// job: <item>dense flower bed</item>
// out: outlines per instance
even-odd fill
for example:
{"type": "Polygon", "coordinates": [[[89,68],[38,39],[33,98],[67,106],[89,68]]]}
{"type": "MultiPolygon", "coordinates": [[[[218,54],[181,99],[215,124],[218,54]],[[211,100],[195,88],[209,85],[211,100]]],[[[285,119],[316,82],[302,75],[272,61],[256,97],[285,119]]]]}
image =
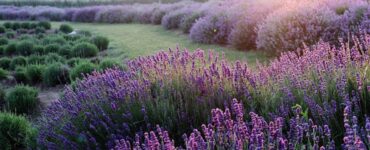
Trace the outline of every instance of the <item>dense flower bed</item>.
{"type": "Polygon", "coordinates": [[[166,29],[176,29],[180,28],[186,33],[190,32],[189,38],[197,42],[206,43],[229,44],[238,49],[244,50],[259,49],[271,54],[278,54],[284,51],[292,51],[298,48],[302,48],[306,45],[311,45],[316,43],[321,40],[339,45],[338,38],[350,41],[349,34],[353,34],[357,35],[364,31],[370,34],[369,27],[369,3],[365,0],[322,0],[318,1],[302,0],[298,1],[294,0],[279,1],[269,0],[248,0],[244,1],[236,0],[211,0],[203,3],[189,1],[170,4],[145,4],[94,6],[70,8],[62,8],[42,6],[33,7],[25,6],[21,7],[7,6],[0,6],[0,19],[37,20],[49,20],[58,21],[62,20],[81,22],[124,23],[130,23],[132,22],[150,24],[161,24],[166,29]]]}
{"type": "MultiPolygon", "coordinates": [[[[114,148],[117,140],[124,139],[122,145],[127,141],[134,141],[136,132],[139,136],[145,136],[144,132],[151,130],[158,124],[171,135],[177,146],[193,146],[190,142],[200,142],[200,133],[194,133],[182,144],[181,136],[211,120],[214,125],[215,113],[224,114],[213,108],[229,108],[236,104],[230,99],[237,98],[244,107],[243,111],[237,110],[234,114],[243,114],[242,112],[255,112],[245,118],[252,119],[252,123],[263,123],[255,126],[247,125],[256,137],[260,131],[263,135],[246,140],[258,140],[247,143],[248,147],[254,142],[253,147],[269,142],[268,132],[283,129],[281,135],[276,136],[276,142],[283,142],[286,147],[295,147],[288,143],[309,144],[316,146],[333,147],[333,142],[338,149],[343,142],[350,145],[361,141],[355,132],[365,133],[354,124],[365,125],[365,116],[369,114],[370,85],[369,56],[370,36],[366,34],[352,41],[357,41],[352,46],[342,43],[340,48],[332,47],[329,43],[321,42],[311,47],[307,47],[300,51],[283,53],[280,58],[273,60],[269,65],[258,65],[257,69],[252,69],[242,62],[229,62],[219,55],[211,51],[207,53],[201,50],[193,52],[178,50],[159,53],[153,56],[141,57],[128,62],[128,71],[108,70],[103,73],[95,73],[82,80],[77,82],[75,86],[66,88],[61,99],[53,104],[43,113],[43,117],[39,120],[40,130],[38,141],[43,147],[50,149],[61,147],[65,149],[96,148],[114,148]],[[323,128],[327,128],[335,132],[315,135],[311,135],[305,139],[297,138],[306,133],[320,132],[323,128]],[[271,122],[277,124],[275,129],[268,128],[264,122],[271,122]],[[279,118],[286,118],[282,124],[290,124],[289,126],[279,127],[279,118]],[[297,117],[307,122],[293,122],[288,120],[297,117]],[[298,112],[291,110],[295,106],[300,108],[298,112]],[[199,141],[190,140],[195,136],[199,137],[199,141]],[[349,116],[358,118],[352,120],[349,116]],[[300,127],[305,130],[300,132],[300,127]],[[345,122],[345,126],[340,125],[345,122]]],[[[214,144],[220,144],[226,139],[215,139],[214,144]]],[[[245,145],[244,141],[237,141],[233,146],[245,145]]],[[[205,141],[211,142],[207,134],[203,134],[205,141]]],[[[243,119],[236,119],[234,123],[241,123],[243,119]]],[[[210,126],[210,132],[218,126],[210,126]]],[[[173,141],[165,144],[173,145],[173,141]]],[[[362,139],[364,145],[368,143],[362,139]]]]}

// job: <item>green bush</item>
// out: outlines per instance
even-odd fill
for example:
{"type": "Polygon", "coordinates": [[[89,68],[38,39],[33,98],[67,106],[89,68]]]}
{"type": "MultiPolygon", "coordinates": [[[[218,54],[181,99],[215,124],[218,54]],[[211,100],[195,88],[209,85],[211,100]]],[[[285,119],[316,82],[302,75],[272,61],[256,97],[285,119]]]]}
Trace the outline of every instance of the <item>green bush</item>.
{"type": "Polygon", "coordinates": [[[26,29],[30,29],[30,25],[32,25],[28,22],[23,22],[22,24],[21,22],[21,26],[20,24],[21,28],[26,29]]]}
{"type": "Polygon", "coordinates": [[[77,34],[88,37],[91,36],[91,32],[86,30],[79,30],[77,33],[77,34]]]}
{"type": "Polygon", "coordinates": [[[12,23],[10,22],[5,22],[3,25],[5,28],[10,29],[12,28],[12,23]]]}
{"type": "Polygon", "coordinates": [[[44,28],[42,27],[36,27],[35,32],[36,34],[45,33],[46,32],[44,28]]]}
{"type": "Polygon", "coordinates": [[[25,67],[17,67],[15,70],[14,74],[13,75],[17,83],[21,83],[24,84],[28,83],[26,72],[26,71],[25,67]]]}
{"type": "Polygon", "coordinates": [[[39,25],[37,26],[42,27],[47,30],[51,29],[51,25],[50,22],[44,21],[42,21],[37,24],[39,25]]]}
{"type": "Polygon", "coordinates": [[[67,44],[67,42],[62,36],[54,35],[50,35],[52,36],[48,36],[43,39],[43,43],[44,45],[53,44],[63,45],[67,44]]]}
{"type": "Polygon", "coordinates": [[[69,71],[68,67],[60,63],[54,63],[52,64],[47,66],[44,71],[42,76],[43,76],[42,80],[44,84],[50,86],[54,86],[60,84],[64,84],[69,82],[69,71]]]}
{"type": "Polygon", "coordinates": [[[46,56],[45,61],[46,64],[57,62],[65,63],[66,59],[61,56],[57,55],[59,54],[54,53],[50,53],[46,56]]]}
{"type": "Polygon", "coordinates": [[[49,44],[45,46],[44,51],[46,53],[57,53],[59,51],[60,47],[58,44],[49,44]]]}
{"type": "Polygon", "coordinates": [[[32,54],[33,50],[33,46],[34,46],[33,42],[29,41],[30,40],[27,40],[19,42],[16,46],[16,53],[19,55],[27,56],[31,54],[32,54]]]}
{"type": "Polygon", "coordinates": [[[43,46],[39,45],[35,45],[33,48],[33,54],[37,54],[40,55],[45,54],[45,50],[43,46]]]}
{"type": "Polygon", "coordinates": [[[0,68],[7,69],[11,68],[10,67],[11,59],[7,57],[4,57],[0,58],[0,68]]]}
{"type": "Polygon", "coordinates": [[[16,39],[21,40],[29,40],[33,42],[37,42],[37,40],[32,37],[31,36],[27,34],[22,34],[24,35],[21,35],[16,39]]]}
{"type": "Polygon", "coordinates": [[[4,106],[5,102],[5,93],[6,95],[4,87],[1,87],[0,85],[0,109],[4,106]]]}
{"type": "Polygon", "coordinates": [[[105,50],[108,48],[109,42],[108,38],[101,36],[96,36],[92,38],[91,41],[100,51],[105,50]]]}
{"type": "Polygon", "coordinates": [[[33,23],[35,22],[31,23],[30,24],[30,29],[34,29],[38,27],[37,23],[33,23]]]}
{"type": "Polygon", "coordinates": [[[5,47],[4,54],[10,56],[16,53],[16,45],[17,47],[16,43],[11,43],[9,44],[5,47]]]}
{"type": "Polygon", "coordinates": [[[4,46],[0,46],[0,55],[4,55],[5,53],[5,47],[4,46]]]}
{"type": "Polygon", "coordinates": [[[32,55],[28,57],[27,58],[27,64],[44,64],[45,62],[45,56],[36,55],[32,55]]]}
{"type": "Polygon", "coordinates": [[[70,25],[64,24],[60,25],[59,31],[60,30],[62,32],[67,34],[72,32],[73,30],[73,29],[70,25]]]}
{"type": "Polygon", "coordinates": [[[0,46],[3,45],[9,44],[8,43],[8,39],[3,37],[0,37],[0,46]]]}
{"type": "Polygon", "coordinates": [[[9,72],[1,68],[0,69],[0,80],[2,80],[7,79],[8,73],[9,72]]]}
{"type": "Polygon", "coordinates": [[[28,30],[27,29],[23,29],[21,28],[17,30],[17,33],[22,34],[27,34],[28,32],[28,30]]]}
{"type": "Polygon", "coordinates": [[[3,150],[9,150],[30,149],[35,149],[35,147],[37,131],[36,129],[32,127],[30,122],[28,122],[26,118],[22,116],[18,116],[14,114],[2,112],[0,114],[0,144],[3,150]]]}
{"type": "Polygon", "coordinates": [[[40,83],[42,80],[42,75],[44,67],[43,65],[33,64],[35,65],[29,65],[27,66],[25,71],[28,82],[33,84],[38,83],[40,83]]]}
{"type": "Polygon", "coordinates": [[[10,69],[14,69],[18,66],[25,66],[27,63],[27,61],[25,57],[21,56],[16,56],[18,57],[14,57],[11,62],[10,65],[10,69]]]}
{"type": "Polygon", "coordinates": [[[6,28],[4,26],[0,26],[0,33],[5,33],[6,32],[6,28]]]}
{"type": "Polygon", "coordinates": [[[6,103],[9,110],[18,114],[28,114],[33,112],[36,110],[38,102],[38,92],[35,88],[28,86],[21,85],[17,85],[8,92],[5,98],[6,103]]]}
{"type": "Polygon", "coordinates": [[[95,45],[85,42],[83,43],[78,44],[73,47],[73,52],[72,52],[74,56],[79,57],[92,57],[96,56],[99,50],[98,49],[95,45]]]}
{"type": "Polygon", "coordinates": [[[85,76],[84,75],[92,73],[95,69],[96,67],[93,63],[87,62],[80,62],[82,63],[78,63],[71,71],[70,76],[72,81],[73,81],[77,79],[81,79],[85,76]]]}
{"type": "Polygon", "coordinates": [[[72,52],[71,48],[72,50],[71,46],[67,45],[63,46],[59,49],[58,54],[67,58],[71,56],[72,52]]]}
{"type": "Polygon", "coordinates": [[[12,31],[7,31],[5,34],[6,37],[9,38],[15,38],[16,34],[16,32],[12,31]]]}
{"type": "Polygon", "coordinates": [[[12,29],[15,30],[19,29],[20,27],[20,23],[16,22],[12,24],[12,29]]]}
{"type": "Polygon", "coordinates": [[[99,69],[103,71],[109,68],[116,68],[114,67],[122,68],[122,66],[116,61],[110,59],[107,59],[103,60],[101,63],[100,61],[99,68],[99,69]]]}
{"type": "Polygon", "coordinates": [[[80,58],[72,58],[67,61],[68,66],[73,67],[80,63],[84,61],[87,61],[80,58]]]}

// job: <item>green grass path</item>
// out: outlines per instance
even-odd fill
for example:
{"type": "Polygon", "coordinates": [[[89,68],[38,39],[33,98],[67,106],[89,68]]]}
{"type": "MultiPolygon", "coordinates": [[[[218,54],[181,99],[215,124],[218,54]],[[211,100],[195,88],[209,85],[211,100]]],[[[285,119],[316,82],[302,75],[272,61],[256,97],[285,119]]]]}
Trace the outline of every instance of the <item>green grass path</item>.
{"type": "MultiPolygon", "coordinates": [[[[144,56],[153,54],[161,50],[168,50],[169,47],[173,49],[178,46],[182,49],[186,48],[191,51],[199,48],[205,50],[214,50],[218,52],[224,52],[228,60],[242,60],[252,64],[255,63],[256,59],[262,62],[267,59],[263,54],[255,51],[245,52],[238,51],[232,48],[216,45],[203,44],[195,43],[190,40],[187,35],[183,34],[179,31],[172,31],[166,30],[160,26],[156,25],[136,24],[107,24],[85,23],[76,23],[66,22],[71,25],[76,29],[84,30],[88,30],[95,34],[103,35],[109,38],[111,42],[109,47],[113,50],[108,51],[108,57],[115,59],[129,59],[134,58],[140,56],[144,56]]],[[[63,22],[53,22],[52,26],[56,28],[63,22]]]]}

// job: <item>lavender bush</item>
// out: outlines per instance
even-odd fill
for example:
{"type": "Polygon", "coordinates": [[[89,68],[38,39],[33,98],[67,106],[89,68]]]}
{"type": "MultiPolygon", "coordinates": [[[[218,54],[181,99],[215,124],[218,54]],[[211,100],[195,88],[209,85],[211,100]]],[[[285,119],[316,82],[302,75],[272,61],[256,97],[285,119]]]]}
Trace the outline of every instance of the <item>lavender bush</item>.
{"type": "Polygon", "coordinates": [[[281,3],[282,2],[275,2],[277,1],[272,2],[268,0],[266,1],[246,1],[247,5],[247,6],[242,5],[241,8],[237,8],[233,11],[237,11],[237,13],[241,13],[235,18],[235,26],[232,30],[228,38],[229,43],[236,48],[242,50],[246,50],[255,49],[256,47],[257,29],[258,31],[257,26],[263,22],[264,20],[260,18],[266,18],[268,14],[275,11],[276,10],[280,7],[281,3]]]}
{"type": "Polygon", "coordinates": [[[93,7],[85,7],[77,9],[74,13],[72,17],[72,21],[77,22],[93,22],[95,19],[96,14],[103,8],[96,6],[93,7]]]}
{"type": "Polygon", "coordinates": [[[198,4],[194,4],[192,5],[186,6],[181,9],[174,11],[172,11],[164,16],[161,23],[164,28],[169,29],[174,29],[179,28],[182,21],[186,16],[191,15],[192,15],[193,12],[198,9],[200,5],[198,4]]]}
{"type": "Polygon", "coordinates": [[[273,53],[278,54],[283,51],[290,51],[294,50],[298,48],[303,48],[303,44],[311,45],[319,41],[320,39],[328,29],[331,26],[333,26],[338,16],[332,11],[327,7],[323,6],[317,6],[321,3],[317,3],[301,2],[303,3],[295,2],[299,4],[291,4],[281,8],[277,11],[268,16],[266,19],[258,28],[257,46],[259,49],[263,49],[269,53],[273,53]]]}
{"type": "Polygon", "coordinates": [[[133,9],[131,7],[125,6],[121,6],[123,7],[106,7],[100,11],[98,13],[95,18],[95,22],[110,23],[130,23],[133,21],[134,13],[135,13],[133,9]]]}
{"type": "Polygon", "coordinates": [[[227,39],[231,31],[232,25],[231,21],[228,15],[223,13],[219,13],[221,14],[209,15],[200,19],[196,22],[195,23],[190,30],[190,32],[189,36],[192,41],[197,42],[210,44],[211,43],[225,44],[227,43],[227,39]]]}
{"type": "MultiPolygon", "coordinates": [[[[129,137],[134,137],[135,133],[152,130],[154,125],[159,124],[173,136],[174,140],[180,142],[179,137],[211,119],[208,113],[215,108],[224,108],[232,106],[230,99],[235,98],[240,99],[244,106],[244,112],[253,112],[271,121],[278,117],[291,118],[295,116],[290,107],[299,104],[302,108],[303,118],[309,118],[319,126],[328,126],[333,132],[331,138],[339,147],[346,129],[342,126],[337,126],[343,122],[343,104],[349,101],[353,102],[359,117],[370,113],[367,101],[370,95],[369,74],[367,69],[369,65],[369,52],[370,38],[368,34],[357,39],[358,43],[351,47],[345,44],[340,48],[333,48],[327,43],[320,43],[312,47],[308,47],[299,53],[295,52],[283,53],[279,59],[274,60],[268,65],[259,65],[256,70],[251,71],[247,64],[240,62],[231,63],[212,52],[207,54],[199,50],[192,53],[187,51],[177,51],[161,52],[154,56],[142,57],[128,62],[129,71],[109,70],[103,73],[94,73],[72,87],[66,88],[62,98],[44,111],[43,116],[39,121],[40,127],[39,144],[49,149],[60,147],[65,149],[96,148],[114,148],[116,141],[122,139],[133,141],[129,137]]],[[[287,140],[297,140],[287,136],[287,140]]]]}
{"type": "MultiPolygon", "coordinates": [[[[301,106],[297,105],[293,107],[294,112],[294,116],[289,120],[278,117],[273,120],[268,122],[262,117],[252,112],[249,113],[250,122],[244,120],[243,105],[234,98],[231,111],[227,108],[223,111],[217,108],[212,110],[212,121],[207,125],[201,125],[202,133],[196,129],[188,136],[184,133],[185,148],[193,150],[204,149],[272,149],[286,150],[289,149],[327,149],[331,150],[338,149],[364,149],[368,146],[370,126],[370,119],[365,116],[362,127],[359,122],[358,117],[353,115],[352,102],[346,103],[343,114],[344,120],[341,124],[344,125],[346,133],[341,141],[343,144],[337,148],[332,138],[334,131],[327,125],[320,126],[315,124],[311,119],[306,118],[301,106]],[[283,122],[289,122],[288,126],[283,122]]],[[[134,143],[126,139],[117,140],[114,150],[139,149],[175,149],[174,141],[170,139],[167,131],[164,131],[157,125],[157,136],[154,131],[144,133],[144,142],[140,142],[140,137],[137,133],[134,143]]]]}

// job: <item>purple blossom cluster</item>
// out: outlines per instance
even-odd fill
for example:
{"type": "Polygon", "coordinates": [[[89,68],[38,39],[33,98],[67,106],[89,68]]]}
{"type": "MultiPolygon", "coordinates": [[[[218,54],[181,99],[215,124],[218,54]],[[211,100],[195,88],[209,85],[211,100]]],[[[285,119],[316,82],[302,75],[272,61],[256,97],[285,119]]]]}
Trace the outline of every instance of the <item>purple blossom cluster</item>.
{"type": "MultiPolygon", "coordinates": [[[[218,149],[276,149],[280,150],[295,149],[333,150],[336,149],[366,149],[366,145],[370,138],[370,119],[366,117],[364,123],[364,127],[360,126],[357,117],[352,115],[351,103],[347,103],[343,112],[345,132],[341,146],[336,147],[335,143],[332,138],[334,131],[327,125],[316,125],[314,121],[303,116],[302,107],[298,105],[293,107],[294,115],[291,119],[286,119],[278,117],[268,122],[262,117],[252,112],[249,113],[249,121],[245,121],[243,108],[243,104],[234,99],[231,110],[227,108],[223,111],[220,108],[212,109],[211,114],[212,118],[210,123],[201,125],[201,131],[194,129],[192,133],[188,135],[183,135],[185,145],[185,149],[195,150],[218,149]]],[[[154,131],[144,133],[144,141],[141,145],[139,134],[135,136],[135,141],[131,141],[123,139],[117,140],[114,150],[141,149],[175,149],[175,144],[169,137],[168,132],[164,131],[157,125],[158,137],[154,131]]],[[[182,147],[177,148],[182,150],[182,147]]]]}
{"type": "MultiPolygon", "coordinates": [[[[79,149],[83,148],[98,149],[113,149],[117,140],[123,139],[133,141],[130,137],[154,129],[153,125],[158,124],[170,133],[176,142],[181,143],[179,139],[183,133],[188,133],[211,119],[213,126],[205,126],[211,130],[220,132],[216,125],[217,119],[221,122],[219,128],[225,128],[238,123],[236,118],[230,125],[222,123],[225,119],[225,112],[211,109],[232,107],[235,114],[241,117],[244,112],[253,112],[261,116],[251,114],[248,118],[254,118],[256,126],[247,122],[248,134],[255,132],[253,137],[249,136],[248,148],[253,143],[252,147],[257,147],[275,137],[273,144],[279,147],[278,141],[287,144],[305,142],[309,139],[312,145],[328,147],[334,141],[335,145],[340,145],[347,129],[343,126],[337,126],[344,122],[343,111],[343,104],[352,104],[353,115],[358,117],[370,114],[369,110],[370,85],[368,69],[370,62],[369,53],[370,37],[367,33],[357,38],[354,38],[355,43],[351,45],[343,43],[341,47],[332,47],[329,43],[321,42],[311,47],[307,47],[299,51],[282,53],[280,57],[265,65],[260,64],[253,69],[243,62],[230,62],[212,51],[206,52],[199,50],[192,52],[177,49],[159,53],[153,56],[140,57],[127,62],[128,70],[124,71],[116,69],[93,73],[82,80],[77,82],[75,86],[66,88],[61,98],[46,109],[39,121],[40,133],[38,139],[38,143],[47,149],[52,149],[57,147],[65,149],[79,149]],[[331,139],[323,145],[322,134],[312,135],[313,131],[321,132],[320,126],[324,129],[326,124],[335,133],[330,133],[331,139]],[[300,125],[299,129],[285,130],[289,127],[283,127],[284,139],[280,140],[281,135],[276,133],[280,128],[279,118],[287,118],[282,122],[294,126],[300,125]],[[290,109],[297,104],[301,106],[299,113],[290,109]],[[267,130],[267,121],[272,121],[275,127],[267,130]],[[229,100],[234,98],[241,100],[241,104],[229,100]],[[313,125],[308,118],[317,125],[317,129],[310,129],[313,125]],[[295,122],[290,119],[297,118],[297,114],[303,114],[295,122]],[[272,133],[261,135],[268,131],[272,133]]],[[[205,146],[199,141],[191,140],[196,134],[188,137],[187,143],[198,142],[190,145],[205,146]]],[[[229,138],[225,135],[224,139],[216,139],[221,143],[229,138]]],[[[241,142],[235,141],[234,146],[240,146],[241,142]]],[[[227,146],[216,142],[214,146],[227,146]]],[[[359,118],[357,123],[363,123],[363,118],[359,118]]],[[[203,141],[212,140],[204,136],[203,141]]]]}
{"type": "Polygon", "coordinates": [[[316,44],[318,41],[323,40],[339,46],[338,39],[351,40],[349,34],[358,35],[365,31],[369,34],[369,14],[370,10],[369,3],[365,0],[327,0],[313,1],[309,0],[291,1],[261,0],[257,1],[253,0],[213,0],[204,3],[200,3],[191,1],[185,1],[169,4],[158,4],[160,3],[149,4],[115,5],[62,8],[42,6],[31,7],[29,6],[18,7],[10,6],[0,6],[0,19],[37,20],[54,20],[58,21],[62,20],[80,22],[124,23],[160,24],[166,29],[174,29],[181,28],[184,33],[189,33],[189,37],[192,41],[204,43],[229,44],[238,49],[243,50],[258,49],[266,52],[270,54],[278,54],[284,51],[293,51],[306,45],[316,44]]]}

